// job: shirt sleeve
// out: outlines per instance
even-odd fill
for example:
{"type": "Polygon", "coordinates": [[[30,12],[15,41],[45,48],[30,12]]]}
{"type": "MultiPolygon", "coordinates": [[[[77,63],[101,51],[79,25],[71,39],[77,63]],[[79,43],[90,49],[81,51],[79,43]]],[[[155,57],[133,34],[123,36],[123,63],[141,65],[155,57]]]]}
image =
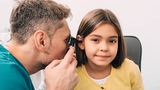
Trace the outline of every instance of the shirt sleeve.
{"type": "Polygon", "coordinates": [[[17,64],[7,63],[3,64],[0,64],[0,90],[34,90],[33,86],[28,73],[25,69],[17,64]]]}
{"type": "Polygon", "coordinates": [[[46,90],[46,85],[44,81],[45,80],[42,80],[38,88],[38,89],[35,90],[46,90]]]}

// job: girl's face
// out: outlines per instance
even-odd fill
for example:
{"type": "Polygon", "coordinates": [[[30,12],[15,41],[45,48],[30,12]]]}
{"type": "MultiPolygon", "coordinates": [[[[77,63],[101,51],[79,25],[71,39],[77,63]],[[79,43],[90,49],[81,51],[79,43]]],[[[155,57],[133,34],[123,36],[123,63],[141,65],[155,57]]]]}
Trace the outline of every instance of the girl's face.
{"type": "Polygon", "coordinates": [[[93,65],[99,66],[101,67],[110,65],[110,64],[116,56],[118,48],[118,35],[115,28],[110,24],[105,24],[98,27],[98,28],[93,31],[86,37],[85,37],[83,42],[81,46],[81,49],[84,49],[87,57],[88,57],[88,64],[93,65]]]}

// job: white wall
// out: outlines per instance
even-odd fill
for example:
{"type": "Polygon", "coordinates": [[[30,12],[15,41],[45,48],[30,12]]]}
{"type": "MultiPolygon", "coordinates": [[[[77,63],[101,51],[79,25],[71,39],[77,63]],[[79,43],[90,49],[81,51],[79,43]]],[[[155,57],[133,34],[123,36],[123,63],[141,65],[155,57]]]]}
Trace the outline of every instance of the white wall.
{"type": "MultiPolygon", "coordinates": [[[[119,20],[121,24],[124,35],[134,35],[138,37],[142,43],[142,51],[143,49],[142,56],[142,70],[141,72],[143,77],[145,88],[145,90],[160,90],[160,69],[159,71],[160,65],[160,60],[159,56],[160,52],[160,36],[158,30],[160,30],[160,1],[158,0],[107,0],[54,0],[56,1],[63,4],[67,5],[71,8],[73,15],[73,16],[72,20],[68,21],[72,34],[74,37],[76,34],[76,32],[81,19],[87,12],[95,8],[106,8],[111,10],[115,13],[119,20]]],[[[0,13],[1,11],[0,20],[0,30],[6,27],[10,27],[8,21],[13,2],[12,0],[0,0],[0,13]]],[[[36,86],[39,81],[37,79],[36,86]]]]}

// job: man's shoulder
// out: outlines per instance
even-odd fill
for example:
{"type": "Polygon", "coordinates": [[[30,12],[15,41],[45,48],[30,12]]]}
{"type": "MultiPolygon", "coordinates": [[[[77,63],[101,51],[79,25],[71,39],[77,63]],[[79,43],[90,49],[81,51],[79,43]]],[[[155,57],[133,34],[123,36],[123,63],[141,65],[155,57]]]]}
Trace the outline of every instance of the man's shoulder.
{"type": "Polygon", "coordinates": [[[3,60],[3,62],[1,58],[0,60],[0,76],[1,74],[0,81],[1,85],[0,86],[0,90],[9,90],[13,89],[18,88],[18,90],[22,90],[22,89],[24,90],[24,88],[30,90],[32,89],[28,89],[29,87],[32,88],[33,86],[32,87],[32,83],[31,81],[28,73],[22,66],[15,62],[11,61],[3,60]]]}

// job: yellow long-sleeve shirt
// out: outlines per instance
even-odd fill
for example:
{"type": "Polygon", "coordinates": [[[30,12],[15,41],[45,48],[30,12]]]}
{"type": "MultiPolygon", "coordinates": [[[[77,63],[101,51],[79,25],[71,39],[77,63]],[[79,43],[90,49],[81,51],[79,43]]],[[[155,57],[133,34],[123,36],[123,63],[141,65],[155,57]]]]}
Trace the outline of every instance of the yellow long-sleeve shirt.
{"type": "Polygon", "coordinates": [[[125,59],[123,63],[120,68],[117,69],[112,67],[111,72],[106,82],[102,85],[100,85],[93,81],[88,74],[86,70],[84,65],[80,67],[79,66],[76,70],[78,74],[79,81],[77,85],[74,90],[144,90],[144,88],[141,75],[139,68],[134,62],[128,59],[125,59]]]}

